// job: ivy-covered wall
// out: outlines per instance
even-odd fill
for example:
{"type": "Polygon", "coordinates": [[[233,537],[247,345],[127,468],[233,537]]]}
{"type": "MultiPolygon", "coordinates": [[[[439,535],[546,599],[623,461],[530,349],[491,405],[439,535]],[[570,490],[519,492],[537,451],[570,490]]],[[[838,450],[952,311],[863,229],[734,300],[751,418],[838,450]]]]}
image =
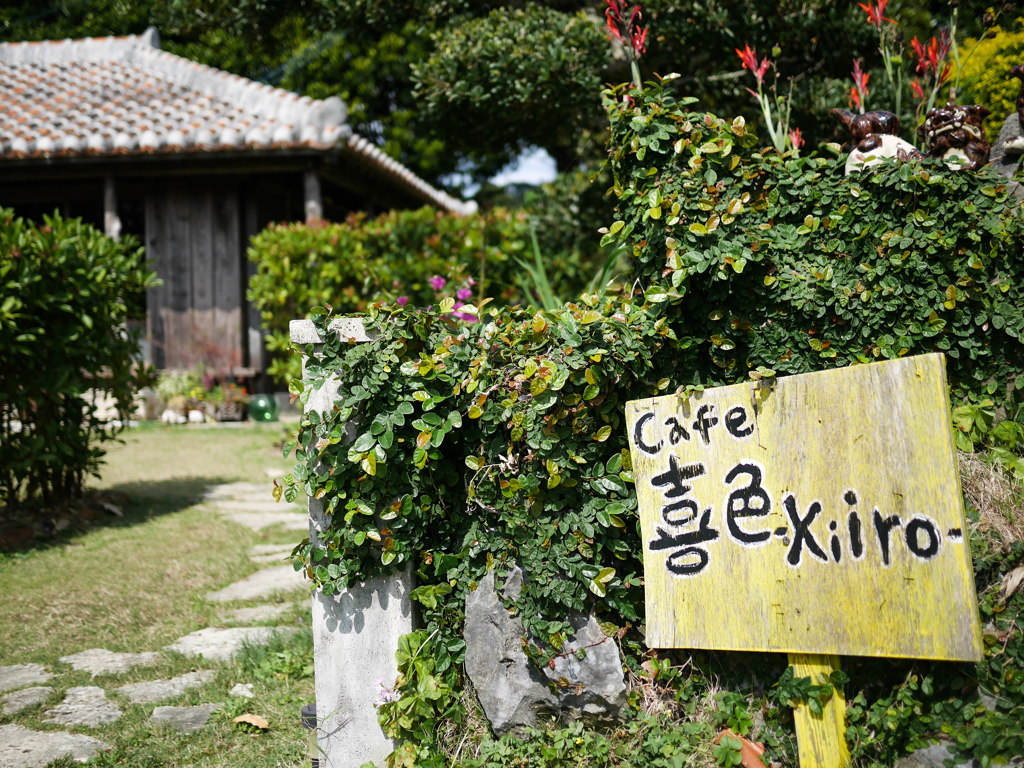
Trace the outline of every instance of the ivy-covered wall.
{"type": "MultiPolygon", "coordinates": [[[[833,685],[846,685],[853,753],[866,764],[886,764],[942,731],[983,761],[1024,750],[1024,643],[1011,632],[998,662],[967,670],[946,665],[867,661],[829,682],[794,679],[776,657],[652,661],[643,641],[642,553],[623,417],[624,402],[640,397],[839,366],[938,350],[945,352],[955,401],[996,403],[1015,414],[1016,375],[1022,360],[1022,218],[1002,179],[989,172],[951,172],[938,163],[886,164],[847,178],[836,146],[805,158],[761,148],[741,120],[728,121],[697,111],[658,82],[645,91],[614,89],[605,94],[612,129],[608,155],[619,212],[604,236],[631,248],[635,273],[622,290],[587,296],[556,311],[500,307],[475,324],[454,318],[452,300],[427,313],[373,305],[366,319],[381,335],[373,342],[348,347],[334,337],[307,371],[309,388],[340,376],[344,397],[333,411],[305,416],[297,436],[296,465],[282,492],[291,499],[300,491],[323,500],[334,521],[320,541],[296,548],[296,560],[326,593],[412,561],[425,626],[405,655],[430,661],[401,666],[396,699],[380,708],[381,721],[393,736],[410,738],[391,759],[397,764],[445,765],[451,756],[430,725],[462,718],[463,601],[489,569],[503,577],[514,560],[530,575],[515,606],[529,633],[523,649],[539,665],[549,664],[567,639],[569,611],[591,609],[620,644],[630,671],[675,696],[674,716],[692,719],[694,729],[646,714],[605,743],[605,765],[671,765],[648,738],[672,743],[673,755],[699,755],[730,765],[731,754],[710,756],[708,729],[722,723],[749,732],[754,708],[764,716],[757,736],[768,743],[770,759],[793,762],[792,703],[831,696],[833,685]],[[716,715],[699,718],[698,705],[717,673],[748,692],[717,698],[716,715]],[[980,685],[1002,697],[993,712],[976,709],[980,685]],[[743,675],[775,682],[770,691],[742,688],[743,675]],[[354,442],[343,437],[349,419],[359,425],[354,442]]],[[[976,560],[983,613],[995,618],[990,585],[1024,558],[1022,544],[976,560]]],[[[467,765],[531,764],[524,746],[505,743],[511,762],[467,761],[467,765]]],[[[994,626],[1021,614],[1024,598],[1016,596],[994,626]]],[[[321,307],[313,315],[322,337],[331,315],[321,307]]],[[[541,755],[548,765],[562,765],[570,751],[541,755]]]]}

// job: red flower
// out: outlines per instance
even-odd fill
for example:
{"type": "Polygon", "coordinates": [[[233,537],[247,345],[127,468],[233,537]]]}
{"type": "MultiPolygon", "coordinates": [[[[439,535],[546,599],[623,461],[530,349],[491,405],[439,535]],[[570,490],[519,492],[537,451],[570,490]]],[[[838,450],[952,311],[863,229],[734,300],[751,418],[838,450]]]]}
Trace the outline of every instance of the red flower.
{"type": "Polygon", "coordinates": [[[921,84],[918,78],[915,78],[911,85],[913,91],[916,98],[923,101],[925,99],[925,95],[921,84]]]}
{"type": "Polygon", "coordinates": [[[802,138],[800,128],[796,128],[788,132],[789,138],[792,145],[795,149],[799,149],[804,143],[804,140],[802,138]]]}
{"type": "Polygon", "coordinates": [[[941,83],[948,75],[948,66],[940,73],[940,65],[946,61],[951,47],[951,37],[948,29],[943,29],[940,33],[938,39],[934,36],[926,47],[919,42],[915,36],[911,43],[914,53],[918,60],[917,65],[917,72],[926,75],[930,72],[935,74],[941,83]]]}
{"type": "Polygon", "coordinates": [[[869,93],[867,86],[870,74],[861,70],[861,59],[854,60],[854,65],[852,75],[856,87],[863,96],[867,96],[869,93]]]}
{"type": "Polygon", "coordinates": [[[612,37],[631,48],[635,56],[645,53],[645,44],[649,26],[641,30],[639,24],[642,19],[641,5],[634,5],[630,11],[628,22],[625,18],[627,10],[627,6],[624,0],[607,0],[606,18],[607,26],[612,37]]]}
{"type": "Polygon", "coordinates": [[[743,64],[743,69],[749,69],[754,75],[759,85],[762,84],[765,75],[771,63],[766,56],[759,64],[757,59],[756,50],[751,49],[748,42],[743,50],[735,49],[743,64]]]}
{"type": "Polygon", "coordinates": [[[877,7],[874,3],[870,2],[866,4],[860,3],[857,4],[867,13],[869,23],[879,29],[880,29],[883,21],[895,24],[895,20],[883,16],[884,10],[890,0],[878,0],[877,7]]]}
{"type": "Polygon", "coordinates": [[[863,109],[860,94],[855,86],[851,86],[850,99],[849,105],[854,106],[859,110],[863,109]]]}

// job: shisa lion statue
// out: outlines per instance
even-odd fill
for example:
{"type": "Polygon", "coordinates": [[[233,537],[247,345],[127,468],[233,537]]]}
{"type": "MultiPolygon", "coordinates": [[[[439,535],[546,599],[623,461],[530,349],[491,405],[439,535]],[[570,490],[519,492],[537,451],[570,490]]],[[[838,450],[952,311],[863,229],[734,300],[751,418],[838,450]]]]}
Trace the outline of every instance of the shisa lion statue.
{"type": "Polygon", "coordinates": [[[923,124],[918,130],[926,154],[931,157],[943,159],[948,165],[954,165],[976,171],[988,163],[990,146],[984,134],[983,121],[991,112],[981,105],[961,106],[949,101],[944,107],[936,107],[929,111],[923,124]]]}
{"type": "Polygon", "coordinates": [[[924,158],[923,154],[908,142],[898,137],[899,119],[895,114],[884,111],[874,111],[858,115],[844,109],[836,108],[829,113],[840,122],[851,136],[851,143],[846,147],[850,152],[846,167],[846,173],[880,163],[885,158],[895,157],[901,162],[911,159],[924,158]]]}

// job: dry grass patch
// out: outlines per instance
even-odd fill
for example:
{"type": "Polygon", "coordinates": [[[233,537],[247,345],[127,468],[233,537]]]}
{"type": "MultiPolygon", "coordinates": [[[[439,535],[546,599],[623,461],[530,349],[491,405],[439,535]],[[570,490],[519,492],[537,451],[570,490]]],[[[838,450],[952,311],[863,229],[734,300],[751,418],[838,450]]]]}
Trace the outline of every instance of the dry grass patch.
{"type": "Polygon", "coordinates": [[[1007,545],[1015,541],[1024,540],[1024,490],[1019,481],[1004,471],[1003,467],[997,462],[990,463],[978,454],[970,454],[958,451],[958,462],[962,489],[968,501],[978,511],[980,531],[991,539],[993,533],[999,538],[998,545],[1007,545]]]}

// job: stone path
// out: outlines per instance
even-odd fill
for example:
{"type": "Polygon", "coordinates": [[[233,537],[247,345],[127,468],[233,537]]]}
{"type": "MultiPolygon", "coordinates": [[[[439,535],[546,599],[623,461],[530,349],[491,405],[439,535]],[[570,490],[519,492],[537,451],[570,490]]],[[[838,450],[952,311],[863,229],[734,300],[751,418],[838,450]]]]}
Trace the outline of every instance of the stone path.
{"type": "Polygon", "coordinates": [[[211,681],[217,676],[211,669],[187,673],[172,679],[163,679],[126,685],[115,689],[118,693],[123,694],[134,703],[139,704],[153,703],[180,695],[189,688],[200,686],[211,681]]]}
{"type": "MultiPolygon", "coordinates": [[[[14,724],[0,726],[0,768],[41,768],[66,755],[81,763],[111,747],[95,737],[61,731],[36,731],[14,724]]],[[[235,483],[212,488],[203,498],[226,518],[256,530],[279,524],[286,530],[307,530],[308,524],[304,510],[271,502],[268,484],[235,483]]],[[[165,649],[214,661],[228,660],[246,644],[267,643],[276,632],[291,633],[294,627],[207,627],[179,638],[165,649]]],[[[117,721],[123,713],[117,703],[108,698],[104,688],[97,686],[69,687],[62,702],[43,711],[44,721],[61,725],[94,727],[117,721]]],[[[3,716],[10,716],[46,702],[56,689],[42,685],[56,676],[38,663],[0,667],[0,695],[3,716]]],[[[304,575],[288,564],[270,566],[206,596],[207,600],[220,603],[261,598],[307,588],[304,575]]],[[[179,696],[188,690],[214,681],[217,673],[213,670],[198,670],[171,678],[129,684],[111,689],[136,705],[148,705],[179,696]]],[[[136,666],[156,664],[161,652],[121,653],[95,647],[59,659],[77,671],[89,671],[92,676],[121,674],[136,666]]],[[[203,728],[223,703],[209,703],[196,706],[157,706],[150,721],[187,734],[203,728]]],[[[239,623],[274,620],[291,610],[291,605],[265,605],[227,610],[221,618],[224,622],[239,623]]],[[[254,546],[248,554],[254,562],[279,562],[290,554],[292,544],[254,546]]],[[[232,697],[253,698],[252,685],[239,683],[229,692],[232,697]]],[[[274,477],[281,477],[284,471],[274,471],[274,477]]]]}
{"type": "Polygon", "coordinates": [[[110,749],[110,745],[96,738],[88,736],[57,731],[38,732],[16,725],[0,725],[0,768],[42,768],[56,760],[68,755],[78,762],[84,762],[94,757],[101,751],[110,749]]]}
{"type": "Polygon", "coordinates": [[[0,667],[0,692],[19,688],[36,683],[43,683],[54,677],[39,664],[22,664],[0,667]]]}
{"type": "Polygon", "coordinates": [[[286,564],[263,569],[224,588],[207,594],[204,599],[214,602],[225,602],[267,597],[278,593],[307,588],[304,573],[295,571],[291,564],[286,564]]]}
{"type": "Polygon", "coordinates": [[[245,643],[254,644],[262,644],[270,640],[275,632],[292,633],[297,631],[293,628],[261,627],[218,628],[208,627],[180,638],[166,648],[188,656],[201,656],[208,660],[224,661],[230,659],[245,643]]]}
{"type": "Polygon", "coordinates": [[[61,657],[60,661],[69,664],[76,670],[83,670],[91,672],[93,677],[104,674],[127,672],[132,666],[154,664],[159,658],[159,654],[154,652],[134,653],[117,653],[101,648],[97,648],[80,652],[72,655],[61,657]]]}
{"type": "MultiPolygon", "coordinates": [[[[306,530],[308,526],[308,519],[306,511],[300,507],[273,501],[271,494],[271,486],[241,482],[216,487],[205,494],[204,500],[209,503],[227,519],[254,530],[258,530],[275,525],[280,525],[286,530],[306,530]]],[[[284,472],[275,470],[274,477],[283,476],[284,472]]]]}
{"type": "Polygon", "coordinates": [[[98,686],[81,686],[68,689],[64,701],[59,705],[50,710],[50,717],[44,719],[44,722],[52,722],[64,725],[98,726],[102,723],[114,722],[123,714],[117,704],[107,699],[105,691],[98,686]]]}
{"type": "Polygon", "coordinates": [[[236,622],[246,622],[267,621],[278,618],[289,611],[291,607],[287,605],[272,605],[268,604],[247,608],[235,609],[228,611],[221,615],[221,620],[225,622],[235,623],[236,622]]]}
{"type": "Polygon", "coordinates": [[[206,724],[212,713],[222,708],[223,703],[216,703],[187,707],[162,706],[155,709],[151,717],[153,723],[165,725],[182,732],[187,733],[199,730],[206,724]]]}
{"type": "Polygon", "coordinates": [[[19,690],[9,694],[3,698],[3,702],[2,715],[12,715],[45,701],[48,696],[53,693],[54,689],[46,686],[40,687],[32,687],[19,690]]]}

